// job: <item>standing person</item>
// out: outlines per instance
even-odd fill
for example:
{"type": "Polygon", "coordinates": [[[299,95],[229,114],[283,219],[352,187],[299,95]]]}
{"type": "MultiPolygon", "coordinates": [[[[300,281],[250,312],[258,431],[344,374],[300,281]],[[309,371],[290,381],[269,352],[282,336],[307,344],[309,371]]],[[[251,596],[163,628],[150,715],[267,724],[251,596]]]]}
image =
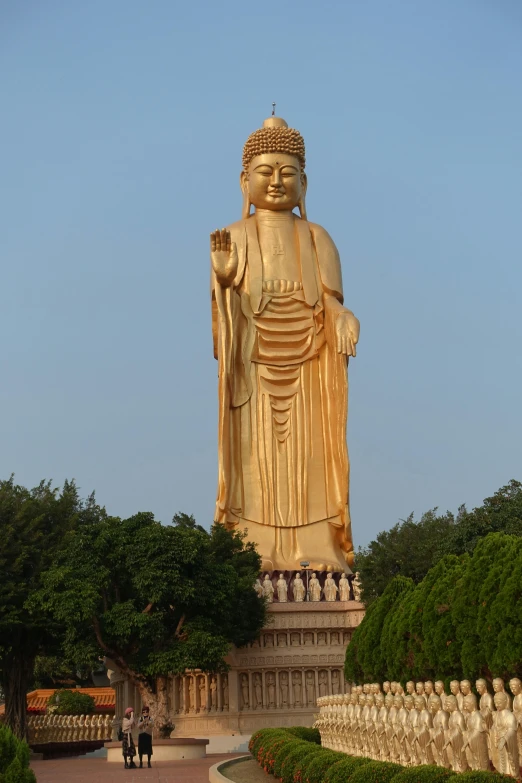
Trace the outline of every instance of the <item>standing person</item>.
{"type": "Polygon", "coordinates": [[[137,768],[133,760],[136,753],[136,750],[132,734],[132,730],[135,726],[134,713],[134,709],[130,707],[125,710],[125,715],[122,722],[122,730],[123,734],[122,743],[122,752],[125,764],[125,768],[137,768]]]}
{"type": "Polygon", "coordinates": [[[142,768],[143,764],[142,759],[144,754],[148,756],[148,767],[151,768],[152,744],[152,737],[154,720],[150,716],[148,706],[143,706],[142,710],[142,714],[139,719],[138,724],[139,737],[138,738],[138,751],[140,763],[138,767],[142,768]]]}

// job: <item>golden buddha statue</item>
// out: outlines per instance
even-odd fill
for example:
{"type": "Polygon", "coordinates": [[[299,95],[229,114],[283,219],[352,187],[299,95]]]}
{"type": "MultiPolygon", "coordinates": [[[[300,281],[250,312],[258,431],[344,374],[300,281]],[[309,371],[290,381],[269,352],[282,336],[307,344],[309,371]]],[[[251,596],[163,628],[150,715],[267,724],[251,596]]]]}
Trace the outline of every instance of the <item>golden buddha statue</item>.
{"type": "Polygon", "coordinates": [[[219,412],[219,470],[215,520],[228,526],[247,530],[248,539],[256,543],[266,570],[294,570],[305,558],[316,571],[344,571],[354,561],[348,501],[349,465],[346,443],[348,356],[355,356],[360,322],[344,306],[339,252],[325,229],[307,220],[305,205],[306,186],[304,141],[301,134],[273,115],[247,139],[243,153],[243,168],[240,179],[244,202],[242,220],[211,234],[212,296],[214,354],[218,360],[219,412]]]}

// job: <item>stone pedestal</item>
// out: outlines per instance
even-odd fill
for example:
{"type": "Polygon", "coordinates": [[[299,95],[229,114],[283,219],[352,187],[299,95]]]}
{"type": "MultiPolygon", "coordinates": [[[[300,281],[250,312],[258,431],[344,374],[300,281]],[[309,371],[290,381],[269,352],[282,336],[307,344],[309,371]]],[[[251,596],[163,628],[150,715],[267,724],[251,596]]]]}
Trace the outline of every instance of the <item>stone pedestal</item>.
{"type": "MultiPolygon", "coordinates": [[[[210,737],[239,735],[248,736],[260,728],[275,726],[312,725],[317,709],[317,698],[328,694],[349,692],[343,675],[345,652],[353,632],[364,617],[364,606],[355,600],[326,602],[324,598],[319,602],[275,602],[269,605],[269,620],[259,639],[246,647],[233,650],[227,660],[231,668],[226,675],[211,675],[198,671],[171,678],[169,693],[171,721],[175,727],[171,737],[210,737]]],[[[111,682],[117,694],[116,717],[121,719],[125,706],[134,706],[138,714],[141,708],[139,694],[127,683],[122,687],[123,677],[112,671],[111,682]],[[118,698],[120,693],[126,704],[118,698]]]]}

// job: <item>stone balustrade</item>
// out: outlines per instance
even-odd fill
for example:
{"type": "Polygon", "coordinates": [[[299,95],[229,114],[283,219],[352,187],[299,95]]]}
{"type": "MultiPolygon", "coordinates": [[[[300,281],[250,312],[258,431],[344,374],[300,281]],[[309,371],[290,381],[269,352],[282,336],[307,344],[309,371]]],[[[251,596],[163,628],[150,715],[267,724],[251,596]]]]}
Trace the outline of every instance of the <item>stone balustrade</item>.
{"type": "Polygon", "coordinates": [[[405,688],[399,683],[352,685],[350,694],[321,696],[317,701],[319,711],[314,725],[320,731],[322,746],[352,755],[411,766],[433,764],[459,772],[494,769],[501,773],[519,777],[522,757],[522,685],[517,677],[508,683],[513,697],[505,690],[503,679],[498,678],[493,681],[493,694],[489,693],[486,680],[478,679],[475,685],[478,696],[474,693],[468,680],[450,682],[450,694],[445,692],[443,681],[408,682],[405,688]]]}
{"type": "Polygon", "coordinates": [[[55,713],[28,717],[28,728],[29,745],[40,745],[51,743],[98,742],[111,740],[113,716],[109,714],[99,714],[74,716],[68,715],[59,715],[55,713]]]}

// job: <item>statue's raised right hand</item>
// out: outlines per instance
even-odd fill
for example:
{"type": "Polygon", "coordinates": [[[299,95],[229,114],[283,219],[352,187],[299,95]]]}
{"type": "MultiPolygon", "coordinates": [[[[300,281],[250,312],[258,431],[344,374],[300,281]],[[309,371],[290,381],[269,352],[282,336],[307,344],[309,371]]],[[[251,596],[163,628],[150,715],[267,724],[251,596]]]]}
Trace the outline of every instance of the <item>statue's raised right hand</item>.
{"type": "Polygon", "coordinates": [[[238,261],[238,256],[236,244],[232,242],[230,232],[226,229],[218,230],[210,234],[211,252],[211,262],[219,284],[223,287],[229,287],[232,283],[237,273],[238,261]]]}

